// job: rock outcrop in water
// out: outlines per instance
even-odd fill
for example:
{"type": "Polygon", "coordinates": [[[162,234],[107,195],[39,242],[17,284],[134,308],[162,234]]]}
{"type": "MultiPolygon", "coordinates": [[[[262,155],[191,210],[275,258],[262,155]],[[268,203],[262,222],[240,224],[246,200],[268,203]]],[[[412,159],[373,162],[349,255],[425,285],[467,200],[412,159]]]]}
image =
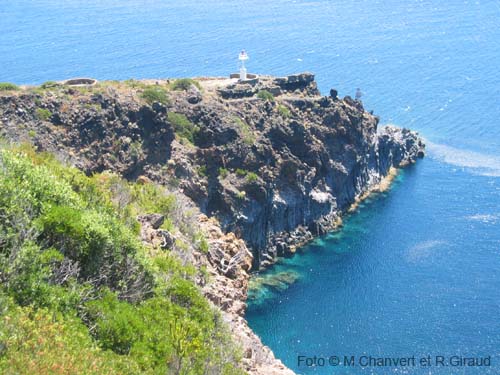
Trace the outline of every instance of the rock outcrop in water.
{"type": "MultiPolygon", "coordinates": [[[[365,111],[361,102],[350,98],[339,99],[332,88],[330,96],[320,96],[313,75],[305,73],[286,77],[262,77],[242,83],[227,79],[199,79],[197,84],[179,85],[180,91],[170,81],[151,81],[105,82],[87,87],[52,86],[48,88],[27,88],[18,92],[0,94],[0,136],[9,141],[30,141],[40,150],[52,152],[88,173],[112,170],[131,180],[162,183],[189,198],[201,213],[200,224],[205,230],[210,246],[208,254],[198,254],[193,262],[208,269],[212,280],[209,284],[200,283],[207,297],[220,308],[244,349],[244,362],[248,372],[258,374],[292,374],[260,341],[248,327],[243,317],[250,269],[265,266],[275,261],[277,257],[292,254],[299,245],[336,227],[343,212],[359,199],[380,185],[393,169],[411,164],[424,155],[424,144],[415,132],[393,127],[378,128],[379,118],[365,111]],[[156,102],[143,94],[148,91],[158,94],[156,102]]],[[[176,242],[169,233],[158,228],[161,217],[153,215],[140,216],[143,240],[161,245],[176,242]]]]}

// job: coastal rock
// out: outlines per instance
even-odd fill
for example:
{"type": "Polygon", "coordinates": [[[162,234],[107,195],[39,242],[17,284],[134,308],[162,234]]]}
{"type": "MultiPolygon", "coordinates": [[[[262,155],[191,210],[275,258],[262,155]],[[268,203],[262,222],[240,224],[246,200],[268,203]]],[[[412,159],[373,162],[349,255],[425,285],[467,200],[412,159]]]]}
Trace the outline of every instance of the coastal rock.
{"type": "Polygon", "coordinates": [[[195,104],[199,103],[202,99],[202,95],[200,91],[196,86],[192,84],[189,88],[187,93],[188,93],[187,101],[191,104],[195,104]]]}
{"type": "Polygon", "coordinates": [[[358,199],[380,183],[391,169],[408,166],[424,155],[424,144],[415,132],[390,126],[379,128],[379,118],[364,110],[361,101],[346,97],[340,101],[334,89],[327,98],[319,95],[312,73],[304,73],[280,77],[261,76],[245,83],[236,83],[232,80],[201,82],[203,94],[193,85],[187,92],[171,91],[169,104],[144,105],[134,94],[115,89],[83,96],[75,91],[69,99],[67,88],[64,97],[53,95],[50,90],[44,95],[37,93],[0,97],[0,110],[4,119],[0,131],[7,140],[31,140],[39,149],[55,152],[89,174],[106,170],[112,170],[132,180],[140,178],[167,184],[174,180],[182,194],[189,196],[206,215],[218,218],[224,230],[240,235],[254,254],[253,266],[257,268],[274,262],[278,256],[289,255],[314,236],[335,228],[335,221],[358,199]],[[181,114],[198,129],[193,145],[182,141],[169,119],[169,112],[181,114]],[[49,109],[51,117],[42,122],[34,115],[38,107],[49,109]],[[263,89],[275,93],[275,101],[261,100],[255,94],[263,89]]]}
{"type": "MultiPolygon", "coordinates": [[[[53,152],[59,158],[91,174],[108,170],[145,185],[155,182],[169,186],[179,198],[189,200],[193,210],[201,212],[198,220],[209,242],[209,252],[179,253],[185,260],[207,269],[210,281],[200,275],[199,284],[208,299],[220,308],[233,333],[243,347],[246,370],[252,374],[293,374],[272,353],[249,328],[243,317],[246,305],[249,271],[270,265],[280,256],[289,256],[315,236],[323,234],[341,224],[341,216],[372,191],[385,189],[396,168],[408,166],[424,155],[425,146],[416,132],[391,126],[379,127],[379,118],[364,110],[362,102],[348,97],[339,100],[337,91],[332,89],[329,96],[320,96],[313,74],[304,73],[283,77],[261,76],[242,84],[228,79],[201,79],[202,94],[198,89],[168,92],[169,102],[146,104],[141,96],[141,88],[105,83],[82,90],[62,86],[43,91],[29,90],[0,95],[0,135],[8,141],[32,143],[38,150],[53,152]],[[275,98],[261,100],[256,94],[263,90],[271,92],[275,98]]],[[[176,248],[177,236],[161,228],[164,217],[153,213],[139,217],[142,241],[159,250],[182,251],[176,248]]],[[[168,88],[168,81],[148,83],[168,88]]]]}
{"type": "Polygon", "coordinates": [[[158,214],[148,214],[146,215],[142,215],[138,217],[138,221],[142,223],[144,225],[150,225],[153,229],[157,229],[163,224],[165,219],[164,215],[158,214]]]}
{"type": "Polygon", "coordinates": [[[252,255],[248,250],[244,242],[232,233],[223,233],[217,220],[200,214],[199,221],[206,235],[210,248],[208,257],[209,263],[205,265],[210,271],[212,281],[204,286],[203,290],[206,296],[215,304],[221,307],[225,322],[228,323],[235,338],[241,344],[243,351],[243,363],[248,374],[258,375],[293,375],[294,372],[285,367],[281,361],[275,358],[271,350],[265,346],[250,328],[244,318],[246,304],[249,274],[252,262],[252,255]],[[231,272],[227,272],[227,265],[233,264],[231,272]]]}

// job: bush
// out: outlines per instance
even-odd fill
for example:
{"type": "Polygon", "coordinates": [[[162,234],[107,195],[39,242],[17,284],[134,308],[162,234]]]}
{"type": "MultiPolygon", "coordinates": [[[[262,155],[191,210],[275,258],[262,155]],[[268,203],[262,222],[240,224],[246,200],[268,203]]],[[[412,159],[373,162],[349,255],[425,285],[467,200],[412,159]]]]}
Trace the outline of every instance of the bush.
{"type": "Polygon", "coordinates": [[[0,82],[0,91],[14,91],[19,90],[19,87],[17,85],[10,83],[4,82],[0,82]]]}
{"type": "Polygon", "coordinates": [[[197,171],[198,175],[205,177],[207,176],[207,167],[205,166],[202,166],[198,167],[197,171]]]}
{"type": "Polygon", "coordinates": [[[167,105],[169,101],[167,94],[167,92],[162,88],[161,87],[152,85],[153,86],[147,86],[143,91],[141,95],[141,96],[148,104],[152,104],[155,102],[161,103],[162,104],[167,105]]]}
{"type": "Polygon", "coordinates": [[[36,111],[37,118],[43,121],[47,121],[51,118],[52,114],[50,110],[42,108],[37,108],[36,111]]]}
{"type": "Polygon", "coordinates": [[[218,173],[220,177],[225,178],[227,177],[229,172],[228,171],[226,168],[221,167],[218,169],[218,173]]]}
{"type": "Polygon", "coordinates": [[[169,194],[162,188],[153,184],[135,184],[132,188],[132,196],[140,208],[141,211],[151,213],[159,213],[166,216],[171,215],[176,207],[177,199],[174,194],[169,194]]]}
{"type": "MultiPolygon", "coordinates": [[[[208,373],[225,374],[241,374],[234,364],[240,360],[218,313],[213,310],[193,281],[198,272],[173,252],[148,251],[138,240],[127,223],[138,213],[155,212],[167,214],[177,210],[176,198],[153,184],[141,185],[128,183],[111,174],[102,174],[90,177],[75,169],[64,166],[46,154],[36,154],[31,148],[18,149],[0,149],[0,316],[0,374],[148,374],[167,373],[198,374],[208,373]]],[[[193,232],[190,238],[199,251],[208,251],[208,244],[201,232],[193,232]]]]}
{"type": "Polygon", "coordinates": [[[248,172],[245,170],[238,168],[236,170],[236,175],[240,177],[242,177],[246,176],[248,172]]]}
{"type": "Polygon", "coordinates": [[[257,181],[258,179],[258,178],[257,174],[253,172],[249,172],[246,177],[247,181],[251,183],[257,181]]]}
{"type": "Polygon", "coordinates": [[[261,90],[257,93],[257,97],[265,101],[274,102],[274,96],[273,94],[266,90],[261,90]]]}
{"type": "Polygon", "coordinates": [[[126,357],[100,350],[92,341],[87,329],[81,322],[73,318],[61,319],[54,316],[49,310],[28,308],[11,307],[0,322],[0,341],[5,342],[5,351],[0,354],[0,373],[7,375],[19,375],[80,374],[94,375],[109,374],[120,374],[125,375],[140,374],[137,364],[126,357]]]}
{"type": "Polygon", "coordinates": [[[193,236],[193,240],[196,247],[199,250],[203,253],[208,253],[209,249],[209,244],[204,235],[202,232],[198,232],[193,236]]]}
{"type": "Polygon", "coordinates": [[[196,138],[199,128],[194,124],[183,114],[173,112],[169,112],[167,116],[168,120],[172,125],[176,134],[180,137],[187,139],[191,143],[195,143],[196,138]]]}
{"type": "Polygon", "coordinates": [[[40,85],[40,88],[45,89],[55,88],[61,86],[60,84],[54,81],[47,81],[40,85]]]}
{"type": "Polygon", "coordinates": [[[284,118],[290,118],[291,116],[291,114],[290,109],[283,105],[278,105],[277,109],[279,114],[284,118]]]}
{"type": "Polygon", "coordinates": [[[183,79],[178,79],[173,82],[171,86],[172,89],[178,91],[186,91],[193,85],[199,89],[201,89],[201,88],[200,84],[196,81],[192,79],[188,78],[181,78],[183,79]]]}
{"type": "Polygon", "coordinates": [[[234,123],[237,125],[240,130],[240,134],[242,139],[245,144],[249,145],[249,146],[254,144],[256,140],[256,138],[252,130],[248,124],[244,121],[238,117],[234,116],[233,119],[234,123]]]}

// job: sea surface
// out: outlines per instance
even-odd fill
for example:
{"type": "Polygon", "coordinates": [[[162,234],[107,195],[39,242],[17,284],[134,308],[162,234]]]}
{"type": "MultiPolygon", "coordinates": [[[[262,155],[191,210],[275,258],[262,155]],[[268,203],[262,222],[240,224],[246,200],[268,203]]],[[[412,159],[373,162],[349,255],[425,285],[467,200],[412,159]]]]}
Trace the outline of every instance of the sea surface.
{"type": "Polygon", "coordinates": [[[302,374],[500,374],[500,2],[496,0],[461,1],[423,0],[252,0],[246,1],[142,0],[17,0],[0,2],[0,80],[28,85],[86,75],[99,79],[153,78],[195,76],[226,76],[237,69],[237,53],[243,48],[250,54],[249,72],[278,75],[307,71],[315,72],[322,93],[336,87],[340,95],[353,95],[357,87],[362,88],[365,107],[381,116],[381,121],[418,130],[427,140],[428,157],[400,174],[390,191],[372,197],[346,219],[344,229],[319,239],[299,251],[297,255],[254,277],[247,317],[252,328],[286,365],[302,374]],[[491,357],[491,367],[388,366],[384,367],[299,365],[298,356],[329,358],[335,356],[413,357],[442,356],[491,357]]]}

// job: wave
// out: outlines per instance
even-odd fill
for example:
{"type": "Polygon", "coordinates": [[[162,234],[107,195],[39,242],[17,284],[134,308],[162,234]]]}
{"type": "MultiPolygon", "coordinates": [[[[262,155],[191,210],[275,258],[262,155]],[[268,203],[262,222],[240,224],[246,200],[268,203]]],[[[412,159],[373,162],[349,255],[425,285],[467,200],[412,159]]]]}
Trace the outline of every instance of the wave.
{"type": "Polygon", "coordinates": [[[468,150],[456,148],[449,146],[430,142],[426,139],[426,147],[429,153],[429,156],[439,160],[445,163],[470,170],[472,173],[487,176],[500,177],[500,157],[468,150]]]}

